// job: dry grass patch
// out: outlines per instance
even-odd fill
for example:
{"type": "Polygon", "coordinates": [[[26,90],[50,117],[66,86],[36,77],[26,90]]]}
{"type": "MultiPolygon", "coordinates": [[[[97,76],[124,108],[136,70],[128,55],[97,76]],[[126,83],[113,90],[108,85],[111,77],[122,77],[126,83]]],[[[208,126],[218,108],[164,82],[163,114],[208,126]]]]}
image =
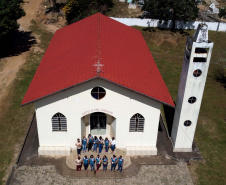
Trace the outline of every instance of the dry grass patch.
{"type": "Polygon", "coordinates": [[[113,4],[114,4],[112,8],[110,8],[106,14],[107,16],[112,17],[117,17],[132,18],[136,18],[142,15],[143,11],[142,12],[140,8],[138,8],[134,10],[132,9],[128,9],[129,3],[125,2],[120,2],[117,0],[113,0],[113,4]]]}

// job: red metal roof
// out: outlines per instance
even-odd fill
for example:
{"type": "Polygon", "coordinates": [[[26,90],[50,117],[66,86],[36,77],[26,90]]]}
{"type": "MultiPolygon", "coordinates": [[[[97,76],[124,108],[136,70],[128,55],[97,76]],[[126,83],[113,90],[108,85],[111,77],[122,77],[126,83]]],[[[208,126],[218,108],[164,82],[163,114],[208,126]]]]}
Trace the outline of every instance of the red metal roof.
{"type": "Polygon", "coordinates": [[[120,85],[174,107],[173,101],[150,52],[140,31],[120,23],[110,18],[99,13],[98,13],[89,17],[56,31],[50,44],[41,62],[31,83],[21,104],[22,105],[33,102],[39,99],[97,77],[96,68],[94,65],[100,59],[101,64],[103,64],[99,77],[120,85]]]}

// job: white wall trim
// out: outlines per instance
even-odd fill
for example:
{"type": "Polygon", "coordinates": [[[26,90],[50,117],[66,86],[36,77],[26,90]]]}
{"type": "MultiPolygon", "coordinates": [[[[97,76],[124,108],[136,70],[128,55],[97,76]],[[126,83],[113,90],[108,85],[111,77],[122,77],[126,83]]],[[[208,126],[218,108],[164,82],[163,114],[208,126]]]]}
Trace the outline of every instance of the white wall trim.
{"type": "MultiPolygon", "coordinates": [[[[172,26],[172,21],[168,21],[168,24],[160,23],[158,19],[150,19],[132,18],[122,18],[110,17],[113,19],[128,26],[133,26],[150,27],[167,28],[171,28],[172,26]]],[[[197,29],[198,25],[203,22],[200,21],[192,21],[184,23],[183,21],[176,21],[176,29],[197,29]]],[[[208,25],[208,30],[217,31],[226,32],[226,23],[218,22],[206,22],[204,23],[208,25]]]]}

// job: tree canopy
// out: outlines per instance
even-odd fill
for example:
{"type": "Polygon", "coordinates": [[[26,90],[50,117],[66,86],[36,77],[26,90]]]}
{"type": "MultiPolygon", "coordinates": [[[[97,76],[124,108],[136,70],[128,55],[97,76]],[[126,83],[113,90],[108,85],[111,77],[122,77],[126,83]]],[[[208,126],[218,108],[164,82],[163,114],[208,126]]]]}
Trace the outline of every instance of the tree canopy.
{"type": "Polygon", "coordinates": [[[64,8],[63,9],[65,13],[67,20],[69,24],[77,21],[89,16],[98,12],[105,13],[109,7],[111,7],[113,4],[112,0],[68,0],[68,1],[64,8]]]}
{"type": "Polygon", "coordinates": [[[169,22],[167,21],[172,20],[172,29],[175,30],[175,24],[176,20],[180,20],[185,22],[190,21],[195,21],[198,16],[198,10],[197,6],[198,2],[197,0],[145,0],[144,3],[142,10],[149,12],[149,14],[150,18],[159,19],[161,20],[159,21],[169,22]]]}
{"type": "Polygon", "coordinates": [[[25,16],[25,13],[21,6],[21,3],[24,1],[22,0],[0,0],[0,41],[8,37],[11,33],[19,28],[19,23],[18,25],[17,20],[23,16],[25,16]]]}
{"type": "Polygon", "coordinates": [[[225,20],[226,16],[226,7],[222,7],[224,8],[220,8],[219,12],[219,16],[220,18],[224,18],[225,20]]]}

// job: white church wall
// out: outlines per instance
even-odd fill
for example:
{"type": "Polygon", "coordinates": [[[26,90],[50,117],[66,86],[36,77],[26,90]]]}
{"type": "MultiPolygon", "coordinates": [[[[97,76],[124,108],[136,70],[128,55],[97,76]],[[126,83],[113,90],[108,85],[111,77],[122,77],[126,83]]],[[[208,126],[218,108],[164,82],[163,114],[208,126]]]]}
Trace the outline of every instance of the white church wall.
{"type": "Polygon", "coordinates": [[[83,136],[86,136],[86,125],[84,121],[83,120],[82,118],[81,121],[81,138],[82,140],[83,136]]]}
{"type": "Polygon", "coordinates": [[[80,137],[86,136],[86,138],[89,132],[90,127],[89,126],[90,118],[90,114],[87,115],[82,118],[85,124],[85,133],[80,137]]]}
{"type": "MultiPolygon", "coordinates": [[[[178,87],[177,103],[176,102],[177,109],[175,110],[174,119],[179,121],[176,122],[176,120],[174,124],[178,124],[176,125],[178,126],[174,125],[175,128],[173,132],[172,131],[172,136],[171,136],[174,140],[177,136],[177,133],[179,125],[180,116],[182,104],[184,97],[185,88],[186,84],[188,71],[190,64],[189,60],[184,56],[184,60],[182,68],[182,72],[181,72],[179,88],[178,87]]],[[[186,48],[185,51],[186,53],[186,48]]]]}
{"type": "Polygon", "coordinates": [[[115,135],[112,135],[112,130],[111,125],[113,121],[113,117],[111,115],[107,114],[106,113],[107,117],[106,131],[106,135],[102,136],[103,137],[108,137],[109,140],[110,138],[111,137],[115,135]]]}
{"type": "Polygon", "coordinates": [[[96,79],[68,89],[35,102],[40,147],[49,146],[70,146],[73,150],[75,147],[76,138],[81,138],[81,118],[84,116],[93,112],[104,112],[116,118],[115,122],[117,147],[120,148],[124,148],[127,146],[151,146],[155,147],[156,145],[158,129],[161,103],[136,93],[112,83],[101,79],[96,79]],[[57,111],[65,115],[67,119],[67,132],[52,132],[52,124],[51,120],[53,115],[57,113],[57,111]],[[138,132],[129,132],[129,127],[130,119],[135,113],[139,113],[143,115],[145,119],[144,132],[136,133],[138,132]],[[103,99],[99,100],[94,99],[91,95],[91,89],[97,86],[102,86],[106,91],[106,95],[103,99]]]}
{"type": "Polygon", "coordinates": [[[116,119],[114,120],[113,121],[111,125],[111,137],[115,137],[116,139],[116,119]]]}

